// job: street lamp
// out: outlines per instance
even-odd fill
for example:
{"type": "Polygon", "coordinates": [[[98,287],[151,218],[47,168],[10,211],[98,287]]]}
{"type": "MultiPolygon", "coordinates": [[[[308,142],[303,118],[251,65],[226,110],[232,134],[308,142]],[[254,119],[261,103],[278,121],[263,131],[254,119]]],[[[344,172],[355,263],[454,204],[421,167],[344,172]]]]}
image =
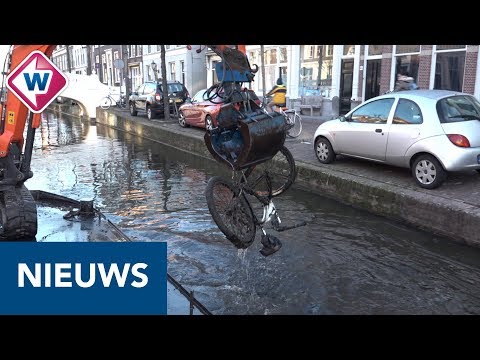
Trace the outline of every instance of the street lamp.
{"type": "Polygon", "coordinates": [[[157,65],[152,59],[151,67],[153,71],[154,75],[154,79],[157,81],[158,80],[157,73],[157,65]]]}

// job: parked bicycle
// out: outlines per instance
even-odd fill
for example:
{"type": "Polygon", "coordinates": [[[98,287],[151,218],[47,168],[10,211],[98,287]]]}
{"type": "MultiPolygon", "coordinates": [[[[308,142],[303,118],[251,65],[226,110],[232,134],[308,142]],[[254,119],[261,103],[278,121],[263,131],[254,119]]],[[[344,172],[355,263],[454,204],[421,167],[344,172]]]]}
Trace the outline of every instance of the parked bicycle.
{"type": "Polygon", "coordinates": [[[127,108],[127,104],[126,97],[125,95],[121,93],[118,102],[117,100],[113,98],[111,94],[109,94],[101,100],[100,105],[101,108],[105,110],[109,109],[110,107],[114,106],[120,109],[125,109],[127,108]]]}
{"type": "Polygon", "coordinates": [[[245,169],[234,172],[231,181],[219,176],[215,176],[209,179],[205,192],[208,208],[215,222],[224,235],[239,249],[247,248],[254,242],[257,226],[262,230],[261,241],[263,247],[259,252],[264,256],[268,256],[279,250],[282,245],[279,239],[265,231],[264,226],[271,221],[273,229],[279,232],[306,225],[306,221],[289,226],[281,225],[281,220],[272,199],[284,193],[294,183],[297,173],[295,162],[291,152],[283,145],[273,158],[260,164],[253,165],[245,169]],[[252,201],[255,197],[261,204],[261,215],[255,213],[252,201]]]}
{"type": "MultiPolygon", "coordinates": [[[[302,127],[302,122],[300,114],[294,109],[290,109],[286,107],[280,107],[274,106],[274,110],[285,116],[287,124],[287,136],[291,138],[297,138],[301,134],[303,126],[302,127]]],[[[271,97],[265,97],[262,102],[261,106],[267,113],[267,105],[271,97]]]]}

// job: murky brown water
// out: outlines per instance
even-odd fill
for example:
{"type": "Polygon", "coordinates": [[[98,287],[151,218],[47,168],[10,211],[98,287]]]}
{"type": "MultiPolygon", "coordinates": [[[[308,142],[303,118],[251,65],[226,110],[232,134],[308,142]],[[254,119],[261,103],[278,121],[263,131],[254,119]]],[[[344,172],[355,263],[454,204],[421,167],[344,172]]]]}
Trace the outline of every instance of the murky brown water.
{"type": "Polygon", "coordinates": [[[276,199],[275,204],[284,223],[308,220],[307,226],[280,233],[271,232],[282,240],[283,246],[279,252],[267,258],[260,255],[259,237],[247,251],[237,251],[217,228],[208,211],[204,195],[207,180],[213,175],[225,173],[226,169],[213,162],[174,150],[165,146],[61,114],[46,111],[37,135],[32,163],[34,177],[25,183],[29,189],[45,190],[77,199],[93,199],[96,206],[135,241],[166,241],[168,245],[168,271],[183,285],[195,291],[196,296],[213,314],[480,314],[480,250],[460,245],[439,237],[357,210],[310,193],[292,189],[276,199]]]}

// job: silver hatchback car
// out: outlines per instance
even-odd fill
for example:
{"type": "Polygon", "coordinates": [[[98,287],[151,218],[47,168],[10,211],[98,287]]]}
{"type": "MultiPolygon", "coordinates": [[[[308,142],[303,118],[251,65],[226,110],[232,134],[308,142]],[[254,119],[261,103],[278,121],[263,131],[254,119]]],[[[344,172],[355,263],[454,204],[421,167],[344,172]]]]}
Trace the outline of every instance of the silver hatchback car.
{"type": "Polygon", "coordinates": [[[388,93],[368,100],[353,109],[344,116],[322,123],[317,129],[314,135],[314,150],[319,161],[326,164],[334,161],[337,155],[345,155],[411,169],[413,177],[419,186],[429,189],[433,189],[439,186],[445,181],[448,172],[474,170],[480,171],[480,103],[473,95],[445,90],[412,90],[388,93]]]}

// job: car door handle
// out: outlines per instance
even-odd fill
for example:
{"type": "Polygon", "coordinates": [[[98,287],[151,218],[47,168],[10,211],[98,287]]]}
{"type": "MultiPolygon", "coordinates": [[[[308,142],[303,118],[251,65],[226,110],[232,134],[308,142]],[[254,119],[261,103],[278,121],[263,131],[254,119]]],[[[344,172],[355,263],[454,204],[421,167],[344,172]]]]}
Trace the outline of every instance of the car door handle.
{"type": "Polygon", "coordinates": [[[382,131],[382,129],[376,129],[375,132],[377,133],[381,133],[382,131]]]}

